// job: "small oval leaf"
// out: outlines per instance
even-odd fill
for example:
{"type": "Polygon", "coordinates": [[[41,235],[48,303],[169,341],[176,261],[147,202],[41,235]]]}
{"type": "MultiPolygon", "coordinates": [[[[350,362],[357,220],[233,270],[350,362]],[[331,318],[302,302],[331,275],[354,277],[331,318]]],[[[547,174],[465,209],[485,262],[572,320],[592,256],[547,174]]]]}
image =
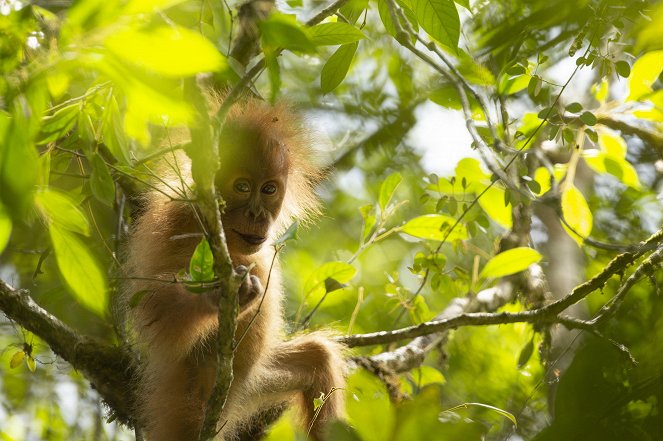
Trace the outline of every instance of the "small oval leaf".
{"type": "Polygon", "coordinates": [[[615,69],[617,73],[621,76],[625,78],[628,78],[630,74],[631,70],[629,63],[623,60],[619,60],[615,65],[615,69]]]}
{"type": "Polygon", "coordinates": [[[592,126],[596,124],[597,123],[597,119],[595,115],[591,112],[588,111],[584,111],[579,117],[582,122],[588,126],[592,126]]]}
{"type": "Polygon", "coordinates": [[[35,372],[36,370],[36,362],[34,358],[30,356],[28,356],[26,360],[26,361],[28,368],[31,372],[35,372]]]}
{"type": "Polygon", "coordinates": [[[20,351],[15,352],[13,356],[11,357],[9,365],[11,369],[14,369],[18,367],[23,361],[25,357],[25,352],[22,350],[18,350],[20,351]]]}
{"type": "Polygon", "coordinates": [[[214,280],[213,259],[213,255],[210,247],[206,239],[203,237],[196,247],[190,261],[189,268],[189,272],[191,277],[191,281],[196,282],[208,282],[214,280]]]}
{"type": "Polygon", "coordinates": [[[522,369],[527,363],[530,359],[533,353],[534,347],[533,337],[527,343],[523,348],[520,353],[519,358],[517,364],[517,369],[522,369]]]}

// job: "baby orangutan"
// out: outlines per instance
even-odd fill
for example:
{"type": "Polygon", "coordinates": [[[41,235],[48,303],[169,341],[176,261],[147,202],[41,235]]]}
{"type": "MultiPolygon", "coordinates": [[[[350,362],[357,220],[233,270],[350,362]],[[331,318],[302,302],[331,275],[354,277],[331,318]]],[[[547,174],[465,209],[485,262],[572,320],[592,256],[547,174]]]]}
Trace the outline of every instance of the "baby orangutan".
{"type": "MultiPolygon", "coordinates": [[[[342,415],[343,391],[333,392],[314,419],[314,398],[344,386],[344,364],[341,347],[319,334],[313,333],[287,341],[283,340],[282,296],[278,263],[269,272],[275,252],[270,245],[277,234],[295,218],[304,218],[317,210],[317,200],[312,189],[322,174],[311,162],[312,151],[305,133],[285,107],[270,107],[255,100],[248,100],[232,109],[222,132],[220,149],[221,165],[216,181],[216,189],[226,203],[222,221],[233,265],[241,272],[254,265],[239,291],[240,310],[236,338],[245,334],[234,354],[234,378],[225,407],[219,419],[219,439],[231,440],[258,411],[298,399],[302,411],[304,427],[314,439],[321,439],[323,424],[342,415]]],[[[127,248],[126,274],[130,281],[123,289],[124,304],[129,305],[140,299],[136,306],[127,306],[130,329],[140,354],[140,374],[137,393],[138,421],[148,441],[193,441],[198,439],[206,406],[216,375],[216,355],[213,342],[218,328],[217,313],[218,292],[212,290],[202,294],[190,292],[181,283],[172,283],[180,269],[185,268],[202,236],[202,228],[194,205],[167,193],[178,183],[175,179],[163,192],[156,191],[148,195],[144,212],[135,223],[127,248]]]]}

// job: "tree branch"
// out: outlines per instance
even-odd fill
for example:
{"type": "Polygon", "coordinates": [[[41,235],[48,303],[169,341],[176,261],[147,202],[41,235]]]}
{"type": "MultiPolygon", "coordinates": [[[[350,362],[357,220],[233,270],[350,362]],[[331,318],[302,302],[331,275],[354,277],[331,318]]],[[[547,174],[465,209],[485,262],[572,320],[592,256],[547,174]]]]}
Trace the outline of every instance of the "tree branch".
{"type": "Polygon", "coordinates": [[[213,124],[210,120],[206,99],[195,80],[191,79],[186,83],[185,90],[194,103],[197,113],[197,122],[191,129],[191,147],[188,151],[192,164],[192,176],[197,188],[197,207],[200,211],[204,224],[206,237],[212,252],[214,273],[219,280],[218,331],[216,339],[216,352],[217,368],[214,385],[206,407],[201,432],[198,438],[202,441],[214,438],[217,433],[217,425],[219,417],[227,398],[233,378],[234,339],[239,309],[237,294],[241,278],[234,270],[228,249],[221,220],[219,198],[216,192],[214,182],[219,166],[218,139],[222,123],[213,124]]]}
{"type": "Polygon", "coordinates": [[[83,373],[107,404],[116,419],[129,426],[133,425],[133,407],[134,398],[131,385],[134,377],[132,355],[122,348],[101,343],[89,337],[81,335],[35,303],[26,289],[15,289],[0,279],[0,309],[11,319],[46,342],[54,353],[71,364],[73,368],[83,373]]]}
{"type": "MultiPolygon", "coordinates": [[[[384,331],[340,337],[336,340],[351,347],[391,343],[399,340],[423,336],[446,331],[464,326],[482,326],[525,322],[530,323],[553,323],[561,321],[559,315],[567,308],[581,300],[594,291],[603,287],[610,277],[623,271],[642,255],[663,242],[663,228],[643,242],[637,251],[623,253],[617,256],[605,267],[603,271],[591,279],[573,289],[568,295],[557,301],[536,309],[515,313],[463,313],[452,317],[434,320],[417,325],[390,331],[384,331]]],[[[573,323],[566,321],[566,325],[573,327],[573,323]]]]}

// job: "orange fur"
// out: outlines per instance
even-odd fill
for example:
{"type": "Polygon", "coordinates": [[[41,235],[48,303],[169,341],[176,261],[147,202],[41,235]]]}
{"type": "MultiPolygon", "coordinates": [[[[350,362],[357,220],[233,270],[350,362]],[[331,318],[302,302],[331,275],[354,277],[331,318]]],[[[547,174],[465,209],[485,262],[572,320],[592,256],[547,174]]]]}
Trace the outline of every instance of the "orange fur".
{"type": "MultiPolygon", "coordinates": [[[[278,261],[269,275],[274,250],[268,244],[295,218],[302,219],[319,210],[313,187],[322,174],[312,161],[311,140],[285,106],[269,107],[253,100],[248,100],[233,108],[228,117],[220,148],[236,149],[239,156],[243,148],[258,152],[254,164],[222,164],[222,170],[235,174],[235,168],[254,167],[256,175],[272,168],[288,175],[278,178],[287,183],[280,198],[249,209],[248,205],[233,209],[232,203],[222,218],[227,236],[237,229],[254,234],[269,220],[268,240],[256,250],[245,253],[241,236],[227,239],[234,266],[256,264],[251,272],[267,290],[258,314],[259,298],[247,303],[239,314],[236,337],[242,336],[255,315],[255,320],[236,350],[234,361],[234,378],[226,405],[220,417],[220,439],[229,439],[258,411],[286,401],[300,400],[305,428],[311,424],[314,414],[313,399],[344,385],[344,365],[341,347],[321,334],[312,334],[285,341],[283,333],[282,298],[278,261]],[[245,134],[236,139],[261,145],[223,145],[234,139],[236,133],[245,134]],[[273,165],[283,154],[286,161],[281,165],[273,165]]],[[[139,352],[141,376],[138,380],[138,420],[150,441],[177,441],[197,439],[216,370],[215,357],[211,344],[218,326],[216,307],[208,296],[190,292],[173,281],[179,270],[186,267],[202,232],[193,207],[189,203],[172,200],[174,187],[188,187],[187,163],[179,158],[184,180],[171,179],[171,185],[162,185],[162,191],[149,194],[144,213],[135,223],[127,248],[125,271],[130,281],[123,288],[124,304],[128,305],[136,292],[144,293],[136,307],[127,307],[130,332],[139,352]]],[[[323,424],[342,415],[343,392],[332,393],[313,423],[311,435],[320,440],[323,424]]],[[[229,190],[218,189],[220,193],[236,191],[231,180],[229,190]]],[[[261,190],[255,198],[268,198],[261,190]]]]}

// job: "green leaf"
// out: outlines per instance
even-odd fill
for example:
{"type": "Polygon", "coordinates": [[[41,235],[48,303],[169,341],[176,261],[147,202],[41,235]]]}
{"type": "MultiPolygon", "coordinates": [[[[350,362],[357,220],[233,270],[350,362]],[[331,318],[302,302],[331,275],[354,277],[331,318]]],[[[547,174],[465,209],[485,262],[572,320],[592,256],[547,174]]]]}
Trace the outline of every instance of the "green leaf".
{"type": "Polygon", "coordinates": [[[578,113],[582,111],[583,107],[580,103],[576,102],[574,102],[566,106],[565,110],[572,113],[578,113]]]}
{"type": "Polygon", "coordinates": [[[297,220],[292,223],[282,235],[274,242],[274,246],[283,244],[290,240],[297,240],[298,238],[297,234],[298,230],[299,223],[297,220]]]}
{"type": "Polygon", "coordinates": [[[339,11],[351,24],[355,23],[366,9],[368,5],[368,0],[349,0],[345,5],[340,8],[339,11]]]}
{"type": "Polygon", "coordinates": [[[410,4],[421,27],[432,37],[439,42],[451,49],[455,51],[457,50],[460,32],[460,22],[458,13],[455,4],[452,0],[410,0],[410,4]]]}
{"type": "Polygon", "coordinates": [[[515,76],[522,75],[526,73],[526,67],[520,64],[516,64],[506,69],[506,73],[511,76],[515,76]]]}
{"type": "MultiPolygon", "coordinates": [[[[512,226],[512,208],[511,204],[505,204],[505,192],[508,191],[494,185],[488,189],[478,201],[479,205],[490,218],[505,229],[510,229],[512,226]]],[[[486,186],[482,185],[477,188],[477,193],[483,190],[486,186]]]]}
{"type": "Polygon", "coordinates": [[[324,403],[324,399],[325,395],[324,392],[321,392],[319,397],[314,398],[313,401],[314,406],[314,410],[316,410],[321,407],[324,403]]]}
{"type": "Polygon", "coordinates": [[[369,204],[358,208],[361,214],[363,219],[362,236],[362,243],[367,239],[376,223],[375,208],[374,204],[369,204]]]}
{"type": "Polygon", "coordinates": [[[412,375],[414,379],[417,384],[418,388],[422,388],[430,384],[445,384],[446,380],[443,374],[437,369],[433,367],[424,365],[418,369],[414,371],[412,375]]]}
{"type": "MultiPolygon", "coordinates": [[[[378,0],[378,13],[387,33],[395,38],[397,37],[396,33],[396,29],[392,21],[388,6],[385,0],[378,0]]],[[[418,24],[414,13],[407,4],[406,4],[401,0],[396,0],[399,7],[401,7],[407,19],[415,30],[418,31],[418,24]]],[[[412,35],[412,43],[417,39],[412,35]]]]}
{"type": "Polygon", "coordinates": [[[537,75],[533,75],[530,80],[528,84],[528,93],[532,98],[536,98],[539,94],[541,91],[542,85],[542,81],[541,77],[537,75]]]}
{"type": "Polygon", "coordinates": [[[462,107],[459,95],[455,86],[451,85],[444,85],[430,92],[429,99],[433,102],[443,107],[453,109],[460,110],[462,107]]]}
{"type": "Polygon", "coordinates": [[[4,206],[0,202],[0,254],[2,253],[9,241],[11,235],[12,227],[12,222],[8,212],[4,206]]]}
{"type": "Polygon", "coordinates": [[[637,100],[652,92],[652,86],[663,70],[663,50],[646,53],[637,60],[633,65],[629,79],[629,86],[630,92],[627,100],[637,100]]]}
{"type": "Polygon", "coordinates": [[[599,132],[598,141],[599,145],[604,152],[609,155],[616,158],[623,159],[626,157],[627,149],[626,141],[616,132],[604,129],[599,132]]]}
{"type": "Polygon", "coordinates": [[[72,233],[52,223],[49,227],[49,232],[58,267],[64,279],[78,302],[98,315],[103,316],[106,310],[108,293],[105,277],[91,254],[81,241],[72,233]]]}
{"type": "Polygon", "coordinates": [[[616,72],[621,76],[625,78],[628,78],[630,74],[631,70],[629,63],[623,60],[619,60],[615,65],[616,72]]]}
{"type": "Polygon", "coordinates": [[[580,246],[584,239],[589,236],[592,230],[593,222],[593,216],[585,199],[582,194],[575,186],[571,186],[562,193],[561,206],[564,219],[575,231],[575,233],[571,231],[563,224],[562,225],[569,235],[580,246]]]}
{"type": "Polygon", "coordinates": [[[326,292],[327,279],[333,279],[337,282],[342,284],[350,281],[356,273],[356,269],[351,265],[345,262],[337,261],[327,262],[314,271],[305,284],[304,291],[308,295],[312,295],[314,296],[326,292]]]}
{"type": "MultiPolygon", "coordinates": [[[[31,139],[25,138],[30,134],[26,131],[28,122],[24,119],[26,115],[15,115],[7,118],[12,120],[10,129],[4,139],[0,138],[0,187],[3,201],[9,208],[21,211],[30,206],[32,192],[39,178],[39,157],[31,139]]],[[[29,115],[33,110],[27,107],[23,109],[15,109],[19,112],[24,112],[29,115]]],[[[6,115],[0,111],[0,120],[6,115]]],[[[38,118],[33,118],[38,121],[38,118]]]]}
{"type": "Polygon", "coordinates": [[[43,118],[38,139],[37,144],[44,144],[55,141],[65,136],[75,125],[80,111],[80,104],[75,104],[73,105],[67,106],[57,111],[52,115],[43,118]]]}
{"type": "Polygon", "coordinates": [[[311,41],[317,46],[328,45],[337,45],[353,43],[365,38],[364,34],[360,30],[349,24],[340,22],[331,22],[329,23],[324,23],[308,28],[309,33],[311,37],[311,41]]]}
{"type": "MultiPolygon", "coordinates": [[[[449,230],[457,221],[452,217],[439,214],[430,214],[414,218],[407,222],[397,230],[418,238],[439,241],[443,240],[449,230]]],[[[467,239],[467,230],[463,224],[458,224],[449,235],[448,241],[467,239]]]]}
{"type": "Polygon", "coordinates": [[[584,160],[591,169],[598,173],[607,173],[611,174],[621,181],[625,185],[629,186],[635,189],[641,189],[641,184],[638,175],[634,167],[625,159],[615,155],[612,155],[604,151],[599,151],[593,150],[584,150],[582,155],[584,160]]]}
{"type": "Polygon", "coordinates": [[[189,263],[189,272],[192,282],[208,282],[214,280],[215,276],[213,266],[213,255],[210,247],[206,239],[203,237],[196,247],[189,263]]]}
{"type": "Polygon", "coordinates": [[[498,93],[501,95],[511,95],[521,91],[528,87],[530,79],[529,75],[521,75],[512,77],[506,74],[500,75],[498,86],[498,93]]]}
{"type": "Polygon", "coordinates": [[[542,257],[540,253],[533,249],[528,247],[520,247],[511,249],[498,254],[489,260],[479,275],[484,278],[497,278],[517,273],[525,270],[531,265],[540,261],[542,257]]]}
{"type": "Polygon", "coordinates": [[[123,126],[118,104],[115,97],[110,93],[104,107],[103,115],[102,138],[103,142],[116,160],[118,164],[129,164],[131,157],[129,153],[129,149],[126,135],[123,130],[123,126]]]}
{"type": "Polygon", "coordinates": [[[168,77],[177,77],[192,76],[201,72],[214,72],[219,71],[227,65],[225,59],[211,42],[198,33],[180,26],[173,25],[162,26],[140,29],[129,27],[121,31],[111,34],[105,41],[105,45],[114,55],[128,63],[160,75],[168,77]]]}
{"type": "Polygon", "coordinates": [[[533,353],[534,347],[534,340],[532,337],[526,344],[522,349],[519,355],[517,365],[517,369],[522,369],[527,363],[530,359],[533,353]]]}
{"type": "Polygon", "coordinates": [[[14,369],[21,365],[21,364],[25,358],[25,353],[23,350],[19,350],[14,353],[15,354],[11,357],[9,365],[11,369],[14,369]]]}
{"type": "Polygon", "coordinates": [[[534,180],[539,184],[539,191],[534,193],[537,193],[538,196],[544,194],[551,189],[551,176],[549,171],[544,167],[540,167],[536,169],[534,176],[534,180]]]}
{"type": "Polygon", "coordinates": [[[480,192],[483,188],[483,184],[489,180],[490,175],[484,172],[479,161],[474,158],[463,158],[458,163],[454,170],[455,172],[456,183],[460,182],[462,187],[471,192],[480,192]],[[480,190],[476,191],[478,187],[480,190]]]}
{"type": "Polygon", "coordinates": [[[380,188],[379,197],[379,203],[380,209],[384,212],[387,205],[391,199],[396,189],[402,180],[402,176],[398,172],[394,172],[387,177],[383,182],[380,188]]]}
{"type": "Polygon", "coordinates": [[[322,92],[326,94],[332,91],[341,83],[348,73],[351,64],[359,44],[355,42],[350,44],[340,46],[330,57],[322,68],[320,83],[322,92]]]}
{"type": "Polygon", "coordinates": [[[579,117],[582,122],[588,126],[592,126],[596,124],[597,123],[597,119],[595,115],[591,112],[588,111],[584,111],[579,117]]]}
{"type": "Polygon", "coordinates": [[[49,221],[59,227],[69,231],[89,236],[90,232],[89,224],[83,212],[78,208],[78,204],[65,193],[52,189],[45,189],[35,193],[35,202],[49,221]]]}
{"type": "Polygon", "coordinates": [[[270,101],[275,102],[281,87],[282,82],[281,77],[281,72],[279,63],[278,58],[278,52],[277,52],[270,49],[265,51],[265,63],[267,68],[270,85],[271,92],[270,101]]]}
{"type": "Polygon", "coordinates": [[[107,165],[98,153],[93,153],[89,159],[93,168],[90,179],[90,187],[94,196],[100,201],[112,207],[115,197],[115,185],[107,165]]]}
{"type": "Polygon", "coordinates": [[[294,16],[278,13],[272,13],[267,19],[258,23],[260,29],[263,46],[272,49],[283,48],[298,52],[307,53],[315,53],[317,50],[315,45],[312,41],[307,28],[305,28],[298,22],[294,16]]]}

